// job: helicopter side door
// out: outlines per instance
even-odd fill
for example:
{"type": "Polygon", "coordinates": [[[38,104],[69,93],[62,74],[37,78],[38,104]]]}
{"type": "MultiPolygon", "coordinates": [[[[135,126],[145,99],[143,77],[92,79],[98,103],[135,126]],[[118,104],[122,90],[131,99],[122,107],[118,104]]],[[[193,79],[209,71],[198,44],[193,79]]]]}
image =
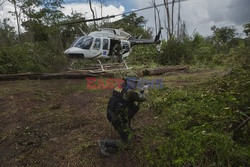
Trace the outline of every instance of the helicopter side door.
{"type": "Polygon", "coordinates": [[[108,56],[109,54],[109,52],[110,48],[109,50],[110,46],[110,39],[108,38],[103,38],[102,41],[102,57],[105,58],[109,58],[108,56]]]}

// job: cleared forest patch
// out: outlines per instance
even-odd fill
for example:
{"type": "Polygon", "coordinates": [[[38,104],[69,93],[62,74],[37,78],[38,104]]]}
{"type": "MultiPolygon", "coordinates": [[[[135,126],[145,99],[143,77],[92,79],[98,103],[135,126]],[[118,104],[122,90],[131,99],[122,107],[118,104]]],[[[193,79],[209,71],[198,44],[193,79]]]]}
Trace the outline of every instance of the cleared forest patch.
{"type": "MultiPolygon", "coordinates": [[[[119,138],[106,119],[106,109],[108,100],[111,95],[112,90],[90,90],[86,89],[86,81],[82,80],[63,80],[56,80],[44,81],[40,80],[8,81],[0,82],[0,163],[3,166],[97,166],[139,166],[145,163],[138,160],[136,151],[139,147],[145,130],[148,126],[156,124],[160,122],[156,112],[151,112],[145,109],[149,103],[143,104],[142,109],[138,114],[133,122],[133,126],[136,134],[134,149],[126,150],[113,154],[111,158],[103,158],[95,141],[102,138],[119,138]]],[[[197,73],[177,73],[174,75],[160,75],[164,80],[164,86],[173,87],[191,85],[202,82],[216,75],[222,75],[226,72],[221,69],[216,69],[197,73]]]]}

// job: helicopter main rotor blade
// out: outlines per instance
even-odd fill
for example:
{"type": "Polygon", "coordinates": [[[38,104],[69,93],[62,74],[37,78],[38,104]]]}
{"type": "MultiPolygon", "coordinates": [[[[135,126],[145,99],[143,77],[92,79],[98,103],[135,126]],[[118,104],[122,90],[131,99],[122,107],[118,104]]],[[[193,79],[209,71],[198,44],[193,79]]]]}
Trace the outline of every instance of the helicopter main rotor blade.
{"type": "Polygon", "coordinates": [[[108,16],[99,18],[91,19],[87,19],[87,20],[83,18],[84,19],[81,19],[73,21],[61,23],[61,25],[66,25],[79,23],[86,22],[98,21],[106,19],[114,18],[116,16],[112,15],[110,16],[108,16]]]}
{"type": "MultiPolygon", "coordinates": [[[[79,23],[86,22],[98,21],[106,19],[114,18],[119,16],[126,15],[131,13],[135,13],[141,11],[146,10],[157,7],[163,6],[165,5],[163,2],[162,4],[154,5],[156,6],[151,6],[135,10],[134,10],[127,12],[119,14],[108,16],[92,19],[88,19],[86,21],[83,17],[83,19],[80,19],[73,21],[62,23],[60,24],[62,25],[66,25],[79,23]]],[[[191,0],[179,0],[175,1],[174,3],[189,1],[191,0]]],[[[169,2],[168,4],[167,2],[167,5],[174,4],[172,3],[174,2],[169,2]]]]}

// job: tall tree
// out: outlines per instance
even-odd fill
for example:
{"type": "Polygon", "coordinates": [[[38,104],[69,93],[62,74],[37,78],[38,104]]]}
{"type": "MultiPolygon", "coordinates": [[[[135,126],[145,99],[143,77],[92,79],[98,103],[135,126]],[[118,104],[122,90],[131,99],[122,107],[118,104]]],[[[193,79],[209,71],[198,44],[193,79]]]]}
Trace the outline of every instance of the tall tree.
{"type": "Polygon", "coordinates": [[[172,14],[171,19],[172,22],[171,25],[172,23],[171,32],[172,36],[174,33],[174,8],[175,0],[172,0],[172,12],[171,10],[172,14]]]}
{"type": "Polygon", "coordinates": [[[166,9],[167,17],[167,27],[166,28],[168,33],[166,34],[168,34],[168,38],[171,38],[172,37],[170,25],[170,16],[169,5],[169,1],[168,0],[164,0],[164,4],[166,9]]]}
{"type": "MultiPolygon", "coordinates": [[[[90,0],[88,0],[91,12],[92,12],[93,19],[95,19],[95,15],[92,5],[92,1],[90,0]]],[[[96,22],[94,20],[94,27],[96,30],[96,22]]]]}
{"type": "Polygon", "coordinates": [[[14,12],[9,12],[12,13],[15,15],[17,24],[18,34],[18,39],[20,36],[20,32],[21,34],[20,29],[20,15],[18,11],[17,12],[18,8],[17,10],[18,6],[17,3],[19,2],[16,0],[9,0],[9,2],[11,2],[13,4],[14,8],[14,12]]]}
{"type": "Polygon", "coordinates": [[[103,17],[103,7],[105,4],[105,0],[99,0],[101,7],[101,17],[103,17]]]}
{"type": "Polygon", "coordinates": [[[7,18],[3,19],[2,26],[1,24],[0,31],[0,48],[4,46],[12,46],[15,41],[15,34],[14,27],[11,27],[7,22],[11,19],[5,19],[7,18]]]}
{"type": "Polygon", "coordinates": [[[150,29],[146,30],[145,31],[144,27],[146,23],[147,22],[143,16],[137,17],[137,15],[136,13],[132,13],[128,15],[124,15],[122,19],[118,21],[111,23],[111,26],[114,28],[121,28],[126,32],[130,33],[131,35],[135,37],[136,36],[141,36],[143,38],[150,38],[152,37],[152,33],[150,29]]]}
{"type": "Polygon", "coordinates": [[[4,0],[0,0],[0,6],[2,6],[5,1],[4,0]]]}
{"type": "Polygon", "coordinates": [[[156,10],[156,4],[155,0],[152,0],[152,3],[154,7],[154,14],[155,28],[155,32],[157,35],[157,29],[158,31],[157,24],[157,17],[156,12],[157,8],[156,10]]]}
{"type": "Polygon", "coordinates": [[[154,7],[154,14],[155,28],[155,33],[157,36],[158,30],[158,26],[159,23],[159,28],[161,28],[161,24],[160,11],[156,5],[156,4],[155,0],[152,0],[151,2],[154,7]],[[158,22],[158,24],[156,23],[158,22]]]}
{"type": "Polygon", "coordinates": [[[244,29],[243,31],[246,35],[246,36],[250,37],[250,23],[246,23],[248,24],[243,25],[244,29]]]}
{"type": "Polygon", "coordinates": [[[216,26],[212,26],[214,27],[211,27],[211,29],[213,32],[213,34],[215,42],[222,43],[226,43],[233,39],[237,34],[236,33],[236,29],[234,28],[227,27],[217,28],[216,26]]]}
{"type": "Polygon", "coordinates": [[[177,30],[177,36],[179,39],[180,35],[180,30],[181,18],[180,14],[181,6],[180,0],[178,0],[178,17],[177,30]]]}

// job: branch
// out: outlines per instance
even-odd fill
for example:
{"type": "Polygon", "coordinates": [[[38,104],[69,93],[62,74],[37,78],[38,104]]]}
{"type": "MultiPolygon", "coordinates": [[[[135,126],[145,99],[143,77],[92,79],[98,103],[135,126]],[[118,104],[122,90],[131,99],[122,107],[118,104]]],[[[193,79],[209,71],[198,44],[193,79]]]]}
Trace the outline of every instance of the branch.
{"type": "Polygon", "coordinates": [[[3,0],[4,1],[0,2],[0,6],[2,6],[5,1],[3,0]]]}
{"type": "Polygon", "coordinates": [[[232,131],[235,133],[237,133],[241,128],[247,124],[250,119],[250,117],[249,117],[245,120],[238,126],[232,131]]]}

